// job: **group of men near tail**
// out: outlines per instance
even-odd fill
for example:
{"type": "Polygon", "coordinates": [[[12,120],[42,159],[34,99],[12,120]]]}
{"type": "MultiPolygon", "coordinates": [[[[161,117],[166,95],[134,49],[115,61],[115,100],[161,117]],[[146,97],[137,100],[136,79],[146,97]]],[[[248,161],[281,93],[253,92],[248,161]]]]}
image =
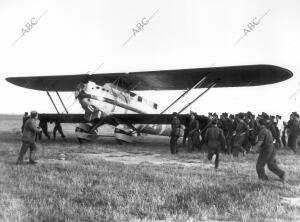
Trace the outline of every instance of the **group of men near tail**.
{"type": "MultiPolygon", "coordinates": [[[[250,112],[246,113],[240,113],[234,116],[224,113],[219,117],[215,114],[209,113],[209,124],[200,133],[199,124],[196,118],[196,113],[190,113],[190,123],[184,128],[185,133],[183,140],[183,144],[188,136],[188,144],[187,151],[192,152],[196,147],[207,151],[209,161],[215,154],[215,168],[219,168],[219,153],[222,151],[227,154],[231,154],[237,158],[240,152],[244,155],[254,150],[259,153],[256,165],[257,174],[260,179],[264,180],[268,179],[264,170],[265,165],[284,182],[285,178],[285,172],[278,167],[275,155],[276,149],[287,145],[296,152],[296,137],[300,136],[300,125],[299,116],[295,111],[291,115],[288,123],[282,122],[283,127],[279,126],[281,122],[281,116],[269,116],[264,112],[256,117],[250,112]],[[288,137],[288,143],[286,140],[288,137]]],[[[180,136],[182,125],[178,117],[177,113],[173,113],[172,127],[170,145],[172,154],[178,154],[177,141],[180,136]]]]}
{"type": "MultiPolygon", "coordinates": [[[[35,156],[37,149],[36,141],[37,139],[41,140],[42,134],[43,132],[50,141],[50,136],[48,132],[47,125],[47,121],[43,120],[42,118],[38,119],[38,113],[35,111],[31,111],[30,116],[26,111],[25,113],[22,120],[22,125],[21,129],[22,135],[22,145],[19,154],[17,162],[17,164],[22,164],[23,162],[24,155],[25,155],[28,149],[29,149],[29,164],[36,164],[35,156]]],[[[53,131],[53,138],[55,141],[57,131],[60,133],[62,138],[65,138],[61,125],[59,121],[55,121],[55,125],[53,131]]]]}

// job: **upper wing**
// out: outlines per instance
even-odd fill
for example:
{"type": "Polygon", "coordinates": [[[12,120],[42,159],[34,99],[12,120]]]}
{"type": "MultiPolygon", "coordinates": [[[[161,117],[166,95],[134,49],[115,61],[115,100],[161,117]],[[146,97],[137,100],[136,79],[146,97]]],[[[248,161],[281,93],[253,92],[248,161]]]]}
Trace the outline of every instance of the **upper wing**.
{"type": "Polygon", "coordinates": [[[283,68],[271,65],[249,65],[247,66],[217,67],[190,69],[153,71],[140,72],[95,74],[91,75],[84,74],[72,75],[44,76],[20,77],[10,77],[5,79],[9,82],[22,87],[38,90],[61,91],[75,91],[77,86],[81,82],[92,81],[99,85],[109,82],[117,82],[120,87],[130,90],[181,90],[189,88],[193,86],[208,74],[207,78],[201,87],[206,87],[211,83],[219,79],[218,84],[214,87],[226,87],[253,86],[270,84],[282,81],[292,77],[292,72],[283,68]]]}

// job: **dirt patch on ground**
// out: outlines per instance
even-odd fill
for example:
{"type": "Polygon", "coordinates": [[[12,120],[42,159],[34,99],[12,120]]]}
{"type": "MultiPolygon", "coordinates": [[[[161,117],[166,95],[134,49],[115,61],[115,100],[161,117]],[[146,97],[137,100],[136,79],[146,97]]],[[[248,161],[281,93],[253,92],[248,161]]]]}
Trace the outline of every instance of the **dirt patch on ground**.
{"type": "Polygon", "coordinates": [[[156,154],[144,153],[143,152],[139,153],[135,152],[136,153],[125,152],[115,151],[117,152],[103,153],[93,154],[79,153],[75,154],[82,158],[93,159],[103,159],[107,161],[118,162],[126,164],[148,164],[159,165],[166,164],[170,165],[177,164],[182,165],[188,167],[200,166],[203,168],[212,168],[212,164],[202,163],[204,162],[200,160],[190,159],[182,159],[171,156],[164,155],[160,154],[156,154]]]}

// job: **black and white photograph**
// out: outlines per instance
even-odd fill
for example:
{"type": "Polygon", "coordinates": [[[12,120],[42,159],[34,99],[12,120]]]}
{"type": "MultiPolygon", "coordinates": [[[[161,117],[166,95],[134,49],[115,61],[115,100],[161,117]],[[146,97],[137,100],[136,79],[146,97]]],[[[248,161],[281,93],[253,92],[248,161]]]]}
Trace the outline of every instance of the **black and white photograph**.
{"type": "Polygon", "coordinates": [[[242,221],[261,222],[300,221],[300,6],[300,2],[295,0],[228,0],[224,1],[216,0],[112,0],[59,0],[1,0],[0,6],[0,222],[29,222],[116,221],[151,222],[242,221]]]}

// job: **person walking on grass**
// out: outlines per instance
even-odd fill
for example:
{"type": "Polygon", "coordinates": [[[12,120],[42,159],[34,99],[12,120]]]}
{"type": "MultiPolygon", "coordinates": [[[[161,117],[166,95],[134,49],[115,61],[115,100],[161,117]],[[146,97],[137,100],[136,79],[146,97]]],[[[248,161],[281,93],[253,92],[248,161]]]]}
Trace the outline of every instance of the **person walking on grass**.
{"type": "Polygon", "coordinates": [[[29,163],[32,164],[36,164],[35,158],[35,154],[37,150],[37,148],[35,140],[37,133],[41,132],[41,130],[38,126],[38,113],[35,111],[31,111],[30,116],[30,118],[25,122],[24,127],[22,138],[22,145],[19,154],[17,162],[17,164],[22,164],[23,162],[23,158],[26,153],[29,148],[30,150],[29,159],[29,163]]]}
{"type": "Polygon", "coordinates": [[[256,163],[256,169],[259,179],[264,180],[268,180],[268,177],[266,176],[264,168],[267,163],[268,168],[271,171],[278,176],[283,183],[285,182],[285,172],[278,167],[277,162],[275,156],[275,147],[273,143],[273,137],[271,131],[266,127],[267,123],[265,119],[259,119],[258,124],[260,128],[260,130],[258,136],[258,141],[255,147],[255,149],[259,154],[259,156],[256,163]]]}
{"type": "Polygon", "coordinates": [[[204,141],[206,142],[208,149],[208,159],[211,160],[212,160],[213,155],[216,155],[215,162],[215,169],[218,169],[219,163],[219,156],[220,150],[224,149],[225,151],[226,147],[226,142],[224,134],[222,129],[217,126],[217,120],[216,118],[212,120],[211,126],[207,129],[204,137],[204,141]]]}

